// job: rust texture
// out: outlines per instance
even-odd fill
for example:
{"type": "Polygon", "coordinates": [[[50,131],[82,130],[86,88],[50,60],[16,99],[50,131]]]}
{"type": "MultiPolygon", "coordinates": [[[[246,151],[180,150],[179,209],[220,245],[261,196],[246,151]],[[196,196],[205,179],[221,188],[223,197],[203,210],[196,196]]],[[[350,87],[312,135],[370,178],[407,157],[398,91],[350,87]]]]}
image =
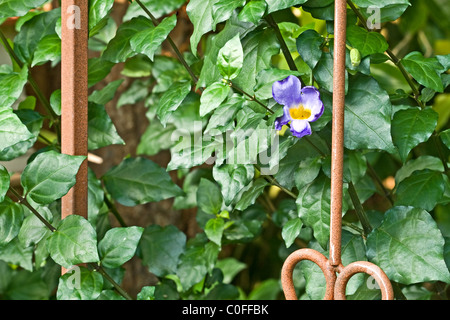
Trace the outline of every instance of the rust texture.
{"type": "MultiPolygon", "coordinates": [[[[62,15],[61,30],[62,45],[61,52],[61,93],[62,97],[61,124],[61,152],[65,154],[87,156],[88,150],[87,144],[88,108],[88,26],[88,0],[66,0],[61,2],[61,11],[62,15]]],[[[77,182],[67,195],[62,198],[61,219],[73,213],[87,218],[87,159],[81,166],[76,178],[77,182]]]]}
{"type": "Polygon", "coordinates": [[[346,266],[342,266],[341,257],[342,210],[343,192],[344,139],[345,77],[346,29],[346,0],[335,0],[334,44],[333,83],[333,112],[332,119],[331,184],[330,229],[330,238],[329,259],[314,249],[299,249],[288,256],[283,265],[281,275],[281,280],[283,291],[287,300],[298,300],[293,282],[293,270],[300,261],[307,260],[314,262],[321,268],[326,280],[325,300],[345,300],[345,292],[348,281],[355,273],[365,273],[371,275],[376,281],[382,293],[382,299],[389,300],[394,298],[391,284],[385,273],[375,264],[365,261],[354,262],[346,266]]]}

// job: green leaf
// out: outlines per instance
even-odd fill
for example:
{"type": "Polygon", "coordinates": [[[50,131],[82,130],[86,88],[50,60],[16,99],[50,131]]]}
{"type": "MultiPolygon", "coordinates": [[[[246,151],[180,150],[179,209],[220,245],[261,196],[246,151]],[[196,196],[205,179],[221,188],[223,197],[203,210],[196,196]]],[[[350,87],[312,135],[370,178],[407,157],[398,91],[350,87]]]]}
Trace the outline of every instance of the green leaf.
{"type": "Polygon", "coordinates": [[[51,151],[47,151],[39,154],[27,165],[22,174],[21,179],[21,183],[24,189],[25,195],[40,204],[48,204],[64,196],[76,182],[76,175],[82,162],[87,158],[83,156],[72,156],[51,151]]]}
{"type": "Polygon", "coordinates": [[[217,217],[209,220],[206,224],[205,229],[205,233],[208,238],[219,246],[221,246],[221,243],[224,229],[225,229],[225,220],[219,217],[217,217]]]}
{"type": "Polygon", "coordinates": [[[69,269],[65,274],[60,277],[56,297],[59,300],[96,300],[101,293],[103,286],[103,279],[102,275],[94,270],[91,271],[82,266],[80,267],[77,266],[72,269],[69,269]]]}
{"type": "Polygon", "coordinates": [[[391,280],[404,284],[408,284],[439,280],[448,283],[450,282],[450,275],[448,269],[445,264],[443,255],[444,241],[442,235],[435,222],[429,213],[419,208],[405,207],[395,207],[386,212],[382,224],[371,233],[367,239],[367,255],[369,260],[380,266],[391,280]]]}
{"type": "Polygon", "coordinates": [[[166,18],[157,26],[153,28],[145,29],[139,32],[133,36],[130,40],[130,45],[133,51],[147,55],[153,62],[155,52],[159,49],[162,43],[167,37],[171,31],[175,28],[177,22],[177,18],[176,14],[166,18]]]}
{"type": "Polygon", "coordinates": [[[241,43],[239,34],[237,34],[224,45],[219,51],[217,60],[217,64],[220,74],[227,80],[231,80],[237,77],[241,71],[243,65],[244,55],[241,43]]]}
{"type": "Polygon", "coordinates": [[[191,90],[191,82],[187,81],[181,81],[173,84],[160,98],[156,112],[160,120],[161,124],[165,127],[167,123],[172,117],[174,111],[176,111],[191,90]]]}
{"type": "Polygon", "coordinates": [[[254,204],[257,198],[264,192],[264,188],[268,185],[268,182],[263,178],[259,178],[255,180],[254,180],[249,188],[243,192],[239,200],[235,205],[235,209],[238,210],[242,211],[246,209],[250,206],[254,204]]]}
{"type": "Polygon", "coordinates": [[[37,46],[34,55],[31,65],[31,67],[42,64],[49,61],[55,62],[60,60],[61,54],[61,40],[57,34],[50,34],[42,38],[42,39],[37,46]]]}
{"type": "Polygon", "coordinates": [[[135,253],[144,229],[140,227],[132,226],[134,227],[129,227],[113,228],[107,231],[105,235],[98,245],[98,248],[101,259],[101,265],[107,268],[115,268],[119,267],[132,258],[135,253]]]}
{"type": "Polygon", "coordinates": [[[89,28],[89,36],[91,37],[97,33],[105,26],[110,13],[114,4],[114,0],[89,0],[89,20],[88,24],[89,28]]]}
{"type": "Polygon", "coordinates": [[[158,165],[149,159],[139,157],[137,158],[128,158],[124,160],[118,165],[109,170],[102,178],[106,188],[113,198],[123,205],[128,206],[133,206],[154,201],[158,201],[177,196],[183,194],[182,190],[173,182],[167,172],[158,165]]]}
{"type": "Polygon", "coordinates": [[[10,198],[5,198],[0,204],[0,246],[8,243],[17,236],[20,230],[22,222],[24,218],[24,213],[23,209],[21,205],[14,202],[10,198]]]}
{"type": "Polygon", "coordinates": [[[363,75],[359,75],[356,77],[352,77],[349,82],[349,88],[345,103],[345,128],[350,128],[344,132],[344,143],[345,147],[351,150],[362,149],[380,149],[389,152],[394,152],[395,148],[392,142],[391,133],[391,119],[392,107],[388,95],[373,78],[363,75]]]}
{"type": "Polygon", "coordinates": [[[247,3],[244,7],[240,12],[238,16],[238,19],[244,22],[250,22],[256,25],[264,15],[266,10],[267,5],[265,1],[263,0],[255,0],[247,3]]]}
{"type": "Polygon", "coordinates": [[[247,34],[241,41],[243,49],[244,57],[242,69],[237,77],[233,81],[234,84],[249,94],[254,94],[253,89],[256,83],[256,75],[262,70],[272,68],[272,56],[278,54],[280,50],[279,44],[272,28],[267,28],[260,30],[255,30],[247,34]]]}
{"type": "Polygon", "coordinates": [[[437,171],[444,172],[444,168],[442,162],[439,158],[427,155],[423,155],[415,159],[410,160],[405,164],[396,172],[395,177],[396,185],[397,185],[406,178],[410,176],[413,172],[426,169],[437,171]]]}
{"type": "Polygon", "coordinates": [[[293,6],[300,5],[308,1],[306,0],[265,0],[267,4],[268,7],[267,12],[269,13],[277,11],[288,8],[293,6]]]}
{"type": "Polygon", "coordinates": [[[5,198],[6,194],[9,189],[10,185],[10,176],[6,168],[1,165],[0,166],[0,202],[3,202],[5,198]]]}
{"type": "Polygon", "coordinates": [[[440,138],[445,145],[446,145],[449,150],[450,148],[450,129],[447,129],[439,134],[440,138]]]}
{"type": "Polygon", "coordinates": [[[29,10],[40,6],[44,4],[48,0],[2,0],[0,3],[0,18],[4,18],[22,16],[26,14],[29,10]]]}
{"type": "Polygon", "coordinates": [[[174,226],[170,225],[163,227],[156,225],[152,225],[145,228],[140,241],[140,251],[142,255],[143,264],[149,268],[149,271],[159,277],[163,277],[176,272],[180,255],[184,252],[186,243],[186,235],[174,226]]]}
{"type": "Polygon", "coordinates": [[[392,126],[391,130],[393,142],[398,148],[401,160],[405,162],[410,151],[420,143],[427,141],[433,132],[437,124],[438,114],[431,108],[427,108],[422,110],[418,108],[410,108],[412,109],[401,110],[395,113],[392,122],[392,126]]]}
{"type": "Polygon", "coordinates": [[[246,101],[241,95],[235,94],[224,103],[216,109],[215,109],[208,122],[208,124],[204,132],[205,133],[209,133],[214,131],[212,130],[218,130],[222,132],[234,124],[233,121],[236,115],[243,107],[246,101]]]}
{"type": "Polygon", "coordinates": [[[91,168],[88,168],[88,213],[89,221],[93,220],[97,217],[99,212],[103,205],[104,201],[104,191],[102,187],[101,180],[97,179],[97,178],[94,172],[91,168]]]}
{"type": "Polygon", "coordinates": [[[254,176],[254,165],[226,164],[221,165],[213,167],[213,177],[218,183],[221,187],[221,192],[223,196],[225,205],[229,205],[235,198],[241,190],[251,182],[254,176]]]}
{"type": "Polygon", "coordinates": [[[230,92],[230,87],[225,84],[221,82],[215,82],[207,87],[203,92],[200,98],[200,108],[199,113],[201,117],[206,115],[218,107],[227,97],[230,92]]]}
{"type": "Polygon", "coordinates": [[[321,167],[321,157],[316,157],[314,158],[308,158],[300,162],[299,166],[295,171],[294,177],[296,186],[299,190],[314,181],[315,178],[319,175],[321,167]]]}
{"type": "MultiPolygon", "coordinates": [[[[26,247],[37,244],[45,237],[51,233],[51,232],[46,225],[27,209],[25,209],[25,212],[28,212],[26,217],[23,222],[19,232],[18,237],[21,243],[26,247]]],[[[50,223],[54,222],[53,221],[53,215],[49,208],[45,207],[37,207],[36,209],[44,219],[50,223]]]]}
{"type": "Polygon", "coordinates": [[[114,125],[107,112],[106,111],[104,106],[94,103],[89,103],[88,110],[88,149],[93,150],[101,148],[107,146],[115,144],[125,144],[122,138],[118,134],[114,125]]]}
{"type": "Polygon", "coordinates": [[[296,41],[297,49],[301,57],[306,64],[312,69],[314,69],[320,59],[322,55],[321,45],[323,44],[324,40],[320,34],[316,31],[312,29],[306,30],[300,34],[296,41]]]}
{"type": "Polygon", "coordinates": [[[74,265],[82,263],[98,262],[99,258],[97,250],[97,236],[95,231],[91,224],[84,218],[78,215],[74,214],[68,216],[61,221],[57,229],[47,239],[47,248],[51,256],[54,261],[67,269],[74,265]]]}
{"type": "Polygon", "coordinates": [[[24,87],[27,82],[28,78],[28,70],[25,66],[19,73],[13,72],[11,67],[9,66],[3,69],[0,69],[0,108],[2,109],[10,107],[19,98],[23,91],[24,87]]]}
{"type": "Polygon", "coordinates": [[[19,266],[26,270],[31,271],[33,270],[33,263],[32,261],[34,253],[34,248],[31,246],[26,247],[19,241],[18,237],[16,237],[8,243],[4,245],[0,245],[0,252],[1,260],[10,263],[10,264],[19,266]]]}
{"type": "Polygon", "coordinates": [[[389,46],[384,36],[377,32],[370,32],[363,28],[359,27],[355,25],[351,25],[347,27],[347,39],[351,46],[359,50],[363,58],[369,55],[377,53],[382,53],[386,51],[389,46]]]}
{"type": "Polygon", "coordinates": [[[130,39],[138,33],[145,30],[154,28],[151,21],[143,16],[139,16],[129,21],[122,23],[119,27],[114,38],[108,43],[107,47],[101,56],[104,60],[116,63],[121,62],[125,62],[129,58],[137,54],[135,53],[131,47],[130,43],[130,39]]]}
{"type": "Polygon", "coordinates": [[[203,212],[214,215],[218,214],[221,210],[223,199],[221,192],[218,186],[213,182],[205,178],[201,178],[197,191],[197,202],[198,206],[203,212]]]}
{"type": "Polygon", "coordinates": [[[138,294],[137,296],[137,300],[155,300],[155,286],[144,286],[138,294]]]}
{"type": "MultiPolygon", "coordinates": [[[[333,55],[329,52],[323,52],[318,62],[313,70],[314,76],[320,87],[330,92],[333,92],[333,55]]],[[[346,69],[345,74],[345,92],[348,93],[348,73],[346,69]]]]}
{"type": "Polygon", "coordinates": [[[25,22],[20,31],[16,36],[14,40],[14,51],[21,61],[29,65],[32,63],[35,51],[44,37],[48,35],[55,34],[56,21],[60,18],[61,13],[59,8],[46,12],[42,13],[25,22]]]}
{"type": "MultiPolygon", "coordinates": [[[[141,0],[141,2],[153,15],[157,19],[158,19],[179,9],[187,1],[183,0],[168,0],[164,1],[156,0],[141,0]]],[[[132,18],[140,15],[142,16],[146,16],[145,12],[139,5],[139,4],[134,1],[129,4],[126,15],[123,17],[124,21],[127,21],[132,18]]]]}
{"type": "Polygon", "coordinates": [[[61,115],[61,89],[57,89],[52,93],[50,97],[50,101],[49,101],[53,111],[59,116],[61,115]]]}
{"type": "Polygon", "coordinates": [[[445,182],[442,173],[425,169],[424,170],[414,171],[411,175],[400,182],[396,189],[397,198],[394,205],[401,206],[411,206],[424,209],[429,211],[433,209],[444,194],[445,182]]]}
{"type": "Polygon", "coordinates": [[[290,220],[283,225],[282,232],[282,237],[285,242],[286,248],[289,248],[294,242],[297,237],[300,233],[303,223],[301,219],[300,218],[297,218],[290,220]]]}
{"type": "Polygon", "coordinates": [[[194,55],[197,55],[197,47],[200,40],[203,35],[208,32],[213,30],[215,28],[213,14],[213,5],[220,0],[191,0],[186,7],[186,11],[192,24],[193,24],[194,29],[190,39],[191,49],[194,55]]]}
{"type": "Polygon", "coordinates": [[[113,99],[119,86],[123,83],[124,79],[118,79],[120,80],[113,81],[109,83],[103,88],[100,90],[96,90],[91,93],[89,97],[89,102],[92,102],[100,105],[104,105],[113,99]]]}
{"type": "Polygon", "coordinates": [[[296,203],[298,208],[299,216],[305,225],[313,229],[315,239],[318,241],[322,248],[326,248],[329,239],[330,223],[330,181],[326,176],[321,175],[310,184],[299,190],[299,195],[297,198],[296,203]]]}
{"type": "Polygon", "coordinates": [[[233,13],[234,10],[245,5],[246,0],[220,0],[214,4],[212,9],[213,15],[213,31],[215,31],[215,26],[219,23],[220,23],[229,19],[233,13]]]}
{"type": "Polygon", "coordinates": [[[144,154],[149,156],[156,155],[159,151],[168,149],[176,142],[171,140],[172,135],[176,128],[174,125],[170,124],[164,127],[157,121],[152,121],[143,134],[139,143],[136,151],[138,155],[144,154]]]}
{"type": "Polygon", "coordinates": [[[88,61],[88,86],[91,87],[96,84],[102,80],[109,74],[111,70],[114,65],[114,63],[105,60],[101,57],[99,58],[90,58],[88,61]]]}
{"type": "Polygon", "coordinates": [[[413,76],[415,80],[424,86],[432,89],[438,92],[443,92],[443,85],[442,81],[440,77],[440,70],[443,68],[439,61],[436,57],[429,58],[425,58],[420,52],[414,51],[405,56],[401,61],[406,70],[413,76]]]}
{"type": "MultiPolygon", "coordinates": [[[[0,109],[0,149],[2,153],[8,152],[9,148],[13,147],[18,144],[31,139],[35,138],[28,130],[26,126],[24,125],[13,111],[13,110],[9,108],[0,109]]],[[[4,154],[2,159],[5,159],[4,154]]]]}

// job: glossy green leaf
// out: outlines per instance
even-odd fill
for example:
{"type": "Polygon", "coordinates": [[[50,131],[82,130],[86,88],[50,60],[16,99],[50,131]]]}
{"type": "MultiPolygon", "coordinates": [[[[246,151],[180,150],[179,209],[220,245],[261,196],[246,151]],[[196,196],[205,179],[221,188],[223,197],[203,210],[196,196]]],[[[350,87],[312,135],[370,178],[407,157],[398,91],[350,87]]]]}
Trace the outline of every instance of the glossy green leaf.
{"type": "Polygon", "coordinates": [[[175,273],[180,255],[184,252],[186,243],[186,235],[175,227],[176,226],[171,225],[164,227],[156,225],[152,225],[145,228],[140,241],[140,252],[141,250],[143,264],[149,268],[149,271],[160,277],[175,273]]]}
{"type": "Polygon", "coordinates": [[[105,235],[99,243],[98,248],[101,259],[100,258],[101,265],[107,268],[115,268],[119,267],[132,258],[135,253],[144,229],[140,227],[132,226],[134,227],[129,227],[113,228],[107,231],[105,235]]]}
{"type": "Polygon", "coordinates": [[[244,7],[240,12],[238,16],[238,19],[245,22],[250,22],[254,24],[258,23],[265,13],[267,5],[265,1],[263,0],[255,0],[247,3],[244,7]]]}
{"type": "Polygon", "coordinates": [[[214,4],[218,2],[218,0],[193,0],[188,3],[186,10],[187,13],[191,22],[192,22],[194,29],[190,39],[191,49],[195,56],[197,53],[197,47],[200,41],[202,36],[206,33],[213,30],[215,28],[213,14],[213,8],[214,4]]]}
{"type": "MultiPolygon", "coordinates": [[[[333,92],[333,55],[329,52],[323,52],[318,62],[313,70],[314,76],[319,85],[321,89],[324,89],[330,92],[333,92]]],[[[347,94],[349,85],[348,82],[348,73],[349,72],[345,71],[345,91],[347,94]]]]}
{"type": "Polygon", "coordinates": [[[208,238],[219,246],[221,246],[221,243],[224,229],[225,229],[225,220],[219,217],[217,217],[209,220],[206,224],[205,229],[205,233],[208,238]]]}
{"type": "Polygon", "coordinates": [[[255,203],[257,199],[264,191],[265,187],[269,184],[268,181],[261,177],[251,182],[253,183],[250,185],[252,186],[243,192],[238,202],[236,203],[235,208],[237,210],[243,211],[244,210],[255,203]]]}
{"type": "MultiPolygon", "coordinates": [[[[38,244],[44,237],[48,236],[51,232],[48,228],[37,216],[33,214],[27,208],[23,210],[25,214],[26,212],[26,217],[23,222],[19,232],[18,237],[21,243],[26,247],[38,244]]],[[[48,207],[37,207],[36,209],[43,218],[52,225],[53,219],[53,215],[48,207]]]]}
{"type": "Polygon", "coordinates": [[[51,151],[47,151],[39,154],[27,165],[22,174],[21,179],[21,183],[24,189],[25,194],[34,201],[40,204],[48,204],[64,196],[76,182],[76,175],[82,162],[87,158],[83,156],[72,156],[51,151]]]}
{"type": "Polygon", "coordinates": [[[102,57],[98,58],[94,57],[96,58],[90,58],[88,61],[88,86],[91,87],[96,84],[102,80],[109,74],[111,70],[114,65],[112,62],[104,60],[102,57]]]}
{"type": "Polygon", "coordinates": [[[286,248],[289,248],[294,242],[297,237],[300,233],[303,223],[301,219],[300,218],[296,218],[291,220],[290,220],[284,224],[282,230],[282,234],[281,234],[286,246],[286,248]]]}
{"type": "Polygon", "coordinates": [[[99,212],[103,205],[104,201],[104,191],[102,187],[101,180],[97,179],[97,178],[94,172],[91,168],[88,168],[88,216],[90,221],[95,220],[99,212]]]}
{"type": "Polygon", "coordinates": [[[25,22],[20,31],[14,39],[14,50],[19,59],[23,62],[29,65],[32,63],[35,51],[44,37],[48,35],[55,34],[55,30],[56,22],[61,15],[60,8],[45,12],[42,13],[25,22]]]}
{"type": "Polygon", "coordinates": [[[424,210],[418,208],[406,207],[395,207],[386,212],[382,224],[371,233],[367,239],[367,255],[369,260],[380,266],[390,279],[403,284],[407,284],[437,280],[445,282],[450,282],[450,273],[444,262],[443,254],[444,240],[441,233],[431,215],[424,210]]]}
{"type": "Polygon", "coordinates": [[[439,61],[436,57],[429,58],[425,58],[419,51],[415,51],[406,55],[401,61],[406,70],[413,76],[415,80],[424,86],[432,89],[438,92],[443,92],[443,86],[442,81],[440,77],[440,70],[443,68],[439,61]]]}
{"type": "Polygon", "coordinates": [[[130,39],[138,33],[145,30],[154,28],[151,21],[143,16],[139,16],[129,21],[122,23],[119,27],[114,38],[109,42],[105,50],[102,55],[103,59],[112,62],[116,63],[121,62],[125,62],[129,58],[137,54],[135,53],[131,47],[130,43],[130,39]]]}
{"type": "Polygon", "coordinates": [[[224,45],[219,51],[217,60],[217,64],[220,74],[227,80],[231,80],[237,77],[241,71],[243,65],[244,55],[242,47],[240,40],[239,34],[237,34],[224,45]]]}
{"type": "Polygon", "coordinates": [[[408,161],[396,172],[395,177],[396,185],[397,185],[406,178],[410,176],[413,172],[422,170],[427,169],[431,170],[436,171],[444,172],[443,162],[437,157],[426,155],[424,155],[408,161]]]}
{"type": "Polygon", "coordinates": [[[106,24],[108,18],[114,4],[114,0],[89,0],[89,19],[88,23],[89,31],[89,36],[91,37],[99,32],[99,30],[103,28],[106,24]]]}
{"type": "Polygon", "coordinates": [[[326,248],[329,239],[330,225],[330,181],[326,176],[321,175],[310,184],[299,190],[299,195],[297,198],[296,202],[298,209],[299,216],[305,225],[312,228],[314,232],[314,238],[318,241],[322,248],[326,248]]]}
{"type": "Polygon", "coordinates": [[[2,109],[10,107],[21,95],[28,78],[28,70],[25,66],[19,73],[13,72],[11,67],[8,66],[4,68],[0,68],[0,108],[2,109]]]}
{"type": "Polygon", "coordinates": [[[347,39],[351,46],[355,48],[360,52],[362,57],[365,57],[372,54],[385,52],[388,48],[388,44],[384,36],[377,32],[372,32],[360,27],[355,25],[347,26],[347,39]]]}
{"type": "Polygon", "coordinates": [[[269,13],[277,11],[288,8],[293,6],[300,5],[308,1],[306,0],[265,0],[268,6],[267,11],[269,13]]]}
{"type": "Polygon", "coordinates": [[[376,80],[364,75],[360,75],[352,78],[349,82],[349,91],[345,103],[345,128],[351,128],[345,131],[344,136],[344,146],[350,150],[363,149],[379,149],[391,152],[395,150],[392,142],[391,133],[391,117],[392,107],[388,95],[379,85],[376,80]]]}
{"type": "Polygon", "coordinates": [[[227,97],[230,91],[230,87],[220,82],[216,82],[206,88],[202,94],[200,98],[200,108],[199,113],[202,117],[206,115],[218,107],[227,97]]]}
{"type": "Polygon", "coordinates": [[[160,121],[163,126],[166,126],[167,122],[172,118],[173,113],[181,104],[191,90],[191,83],[188,81],[181,81],[173,84],[160,98],[156,112],[160,121]]]}
{"type": "Polygon", "coordinates": [[[89,97],[89,102],[92,102],[100,105],[104,105],[109,102],[113,99],[119,86],[123,83],[124,79],[121,79],[110,82],[105,87],[100,90],[96,90],[91,93],[89,97]]]}
{"type": "Polygon", "coordinates": [[[133,51],[147,55],[153,62],[155,52],[160,48],[162,43],[167,37],[171,31],[175,28],[177,22],[177,18],[176,14],[166,18],[157,26],[153,28],[149,28],[139,32],[130,38],[130,45],[133,51]]]}
{"type": "Polygon", "coordinates": [[[224,103],[216,109],[215,109],[210,118],[207,126],[204,132],[207,133],[211,132],[214,130],[218,130],[222,132],[233,126],[235,117],[238,112],[242,109],[246,101],[241,95],[234,94],[224,103]]]}
{"type": "Polygon", "coordinates": [[[411,175],[400,182],[396,189],[397,198],[394,205],[401,206],[411,206],[424,209],[429,211],[433,209],[444,194],[445,182],[441,172],[432,171],[428,169],[416,171],[411,174],[411,175]]]}
{"type": "Polygon", "coordinates": [[[169,149],[176,142],[171,140],[171,138],[173,133],[176,128],[173,124],[169,124],[164,128],[158,121],[152,121],[142,136],[136,151],[139,156],[143,154],[151,156],[156,154],[162,150],[169,149]]]}
{"type": "Polygon", "coordinates": [[[450,148],[450,129],[449,129],[440,133],[439,136],[442,141],[447,147],[449,150],[450,148]]]}
{"type": "Polygon", "coordinates": [[[4,18],[22,16],[26,14],[30,9],[33,9],[42,5],[47,1],[45,0],[2,0],[0,3],[0,18],[4,18]]]}
{"type": "Polygon", "coordinates": [[[61,40],[57,34],[49,34],[43,38],[39,43],[34,54],[33,61],[32,59],[31,67],[42,64],[49,61],[56,62],[60,60],[61,54],[61,40]]]}
{"type": "Polygon", "coordinates": [[[213,15],[213,30],[215,30],[215,26],[219,23],[220,23],[229,19],[233,13],[234,10],[245,5],[246,0],[220,0],[214,4],[212,9],[213,15]]]}
{"type": "Polygon", "coordinates": [[[310,183],[319,175],[321,167],[321,158],[316,157],[314,158],[308,158],[300,162],[299,166],[295,171],[294,177],[296,186],[299,190],[301,189],[310,183]]]}
{"type": "Polygon", "coordinates": [[[324,40],[320,34],[316,31],[312,29],[306,30],[299,35],[296,41],[297,49],[304,62],[313,70],[317,64],[322,56],[321,45],[323,44],[324,40]]]}
{"type": "Polygon", "coordinates": [[[104,281],[102,275],[94,270],[89,270],[85,267],[81,266],[82,267],[74,267],[73,269],[69,269],[65,274],[60,277],[56,297],[59,300],[95,300],[100,296],[103,286],[104,281]]]}
{"type": "Polygon", "coordinates": [[[115,144],[125,144],[122,138],[118,134],[114,125],[107,112],[106,111],[104,106],[94,103],[89,103],[88,110],[88,149],[93,150],[101,148],[107,146],[115,144]]]}
{"type": "MultiPolygon", "coordinates": [[[[183,0],[168,0],[164,1],[156,0],[141,0],[141,2],[145,7],[145,8],[151,12],[156,19],[158,19],[179,9],[187,1],[183,0]]],[[[124,21],[127,21],[135,17],[140,16],[147,16],[146,12],[143,10],[137,2],[133,1],[128,7],[127,12],[124,17],[124,21]]]]}
{"type": "Polygon", "coordinates": [[[139,157],[137,158],[128,158],[124,160],[118,165],[110,169],[102,178],[106,188],[113,198],[123,205],[128,206],[132,206],[165,199],[177,196],[183,194],[182,190],[172,181],[168,173],[158,165],[149,159],[139,157]]]}
{"type": "Polygon", "coordinates": [[[55,231],[47,239],[47,247],[51,257],[57,263],[66,268],[69,268],[74,265],[82,263],[98,262],[99,258],[97,250],[97,236],[95,231],[91,224],[84,218],[78,215],[72,214],[63,219],[55,231]]]}
{"type": "Polygon", "coordinates": [[[418,108],[413,108],[411,109],[401,110],[395,113],[392,122],[392,126],[391,130],[393,142],[397,147],[402,161],[405,162],[410,151],[420,143],[427,141],[433,132],[437,124],[438,115],[432,108],[427,108],[422,110],[418,108]]]}
{"type": "Polygon", "coordinates": [[[10,176],[6,168],[1,165],[0,166],[0,202],[3,202],[5,198],[7,192],[10,186],[10,176]]]}
{"type": "Polygon", "coordinates": [[[221,191],[217,185],[213,182],[205,178],[201,178],[197,191],[197,202],[198,206],[203,212],[214,215],[218,214],[221,210],[223,199],[221,191]]]}
{"type": "Polygon", "coordinates": [[[213,175],[214,179],[218,182],[221,187],[221,192],[224,199],[225,205],[229,205],[235,198],[240,191],[251,182],[254,176],[254,169],[253,165],[227,164],[222,165],[213,167],[213,175]]]}
{"type": "Polygon", "coordinates": [[[10,242],[14,238],[18,235],[22,222],[24,218],[24,212],[22,207],[20,204],[13,202],[10,198],[5,198],[0,204],[0,246],[10,242]]]}

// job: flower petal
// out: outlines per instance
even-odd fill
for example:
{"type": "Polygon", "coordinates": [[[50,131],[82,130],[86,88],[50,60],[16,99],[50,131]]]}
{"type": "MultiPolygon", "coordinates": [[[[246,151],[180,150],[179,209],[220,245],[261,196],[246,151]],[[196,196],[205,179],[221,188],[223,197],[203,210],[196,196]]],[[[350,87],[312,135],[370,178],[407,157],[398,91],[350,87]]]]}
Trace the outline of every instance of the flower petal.
{"type": "Polygon", "coordinates": [[[320,93],[315,87],[311,86],[306,86],[300,91],[302,92],[301,97],[302,98],[301,102],[305,108],[311,110],[311,116],[307,120],[310,122],[314,122],[322,115],[324,111],[324,107],[323,103],[320,98],[320,93]]]}
{"type": "Polygon", "coordinates": [[[287,124],[292,120],[290,116],[289,109],[287,106],[283,107],[283,115],[280,117],[276,118],[275,123],[274,121],[275,129],[277,130],[281,130],[283,125],[285,125],[287,124]]]}
{"type": "Polygon", "coordinates": [[[282,105],[289,106],[298,105],[301,100],[301,85],[300,80],[296,77],[291,75],[286,78],[280,81],[275,82],[272,87],[272,94],[274,98],[278,103],[282,105]]]}
{"type": "Polygon", "coordinates": [[[293,120],[291,123],[290,128],[292,134],[297,137],[300,138],[306,135],[311,135],[312,132],[311,129],[309,122],[306,120],[293,120]]]}

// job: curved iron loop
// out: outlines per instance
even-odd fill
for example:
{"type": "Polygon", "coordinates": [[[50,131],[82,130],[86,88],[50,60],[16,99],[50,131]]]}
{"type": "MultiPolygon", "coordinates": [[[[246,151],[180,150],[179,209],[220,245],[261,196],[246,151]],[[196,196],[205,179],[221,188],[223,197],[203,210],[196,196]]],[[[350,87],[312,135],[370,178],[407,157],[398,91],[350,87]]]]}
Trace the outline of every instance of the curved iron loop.
{"type": "Polygon", "coordinates": [[[307,260],[314,262],[319,266],[324,274],[326,281],[326,290],[324,300],[333,300],[333,295],[336,278],[336,274],[333,267],[329,263],[328,259],[321,253],[313,249],[306,249],[297,250],[290,254],[283,264],[281,275],[281,280],[283,291],[287,300],[298,300],[295,289],[293,279],[293,272],[295,267],[300,261],[307,260]]]}
{"type": "Polygon", "coordinates": [[[383,300],[394,300],[394,295],[392,287],[389,279],[382,269],[376,265],[372,263],[365,261],[357,261],[350,264],[343,268],[337,278],[334,289],[334,296],[335,300],[346,300],[345,294],[346,286],[348,282],[352,276],[358,273],[365,273],[373,277],[376,281],[381,291],[383,300]]]}

